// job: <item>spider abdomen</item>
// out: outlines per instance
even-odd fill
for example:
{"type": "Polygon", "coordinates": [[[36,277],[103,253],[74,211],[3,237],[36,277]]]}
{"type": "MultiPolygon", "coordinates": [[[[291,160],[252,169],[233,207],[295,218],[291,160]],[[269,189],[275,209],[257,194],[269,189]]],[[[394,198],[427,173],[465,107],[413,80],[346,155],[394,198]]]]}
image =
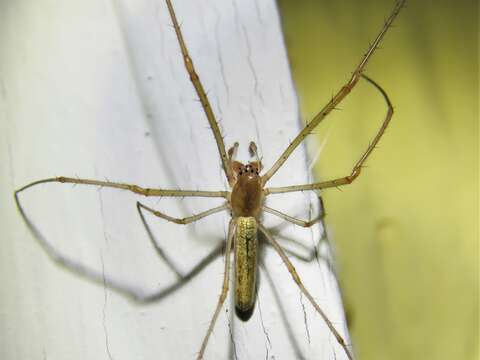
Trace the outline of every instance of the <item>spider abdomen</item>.
{"type": "Polygon", "coordinates": [[[235,302],[236,312],[240,319],[245,321],[249,319],[252,313],[255,300],[257,261],[257,223],[255,217],[238,217],[236,220],[236,230],[234,243],[235,249],[235,302]]]}

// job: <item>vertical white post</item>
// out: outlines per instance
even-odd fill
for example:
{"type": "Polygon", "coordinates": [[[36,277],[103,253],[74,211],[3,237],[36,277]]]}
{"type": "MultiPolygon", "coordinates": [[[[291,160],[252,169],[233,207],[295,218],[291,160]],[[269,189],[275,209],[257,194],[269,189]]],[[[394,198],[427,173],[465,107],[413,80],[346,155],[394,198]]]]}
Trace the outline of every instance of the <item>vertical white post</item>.
{"type": "MultiPolygon", "coordinates": [[[[217,256],[195,277],[151,304],[144,305],[102,285],[103,279],[140,296],[164,291],[178,281],[175,271],[155,253],[135,208],[136,200],[180,218],[221,204],[221,199],[146,199],[116,190],[56,184],[35,187],[20,196],[26,213],[58,255],[66,257],[69,264],[79,264],[98,276],[99,284],[74,275],[54,263],[28,231],[14,205],[12,191],[34,180],[60,175],[113,180],[151,187],[225,190],[226,184],[211,130],[187,76],[165,3],[160,0],[134,0],[63,2],[21,0],[0,5],[1,60],[0,153],[4,175],[0,179],[2,193],[0,271],[1,294],[0,355],[2,359],[194,359],[219,296],[223,273],[223,256],[217,256]]],[[[224,134],[226,147],[240,141],[239,161],[248,161],[248,143],[254,139],[266,168],[272,164],[301,128],[296,97],[290,73],[275,1],[198,1],[176,0],[174,6],[190,52],[224,134]]],[[[300,292],[274,250],[265,245],[262,250],[258,301],[252,319],[245,324],[235,318],[230,299],[221,315],[206,351],[205,359],[346,359],[345,354],[323,322],[300,292]]],[[[295,254],[312,258],[308,262],[291,257],[304,283],[344,337],[349,342],[338,287],[329,261],[330,253],[326,242],[319,243],[323,233],[321,225],[306,230],[265,215],[265,224],[280,233],[279,242],[295,254]]],[[[224,240],[228,218],[227,212],[185,227],[146,216],[158,243],[179,272],[186,274],[224,240]]],[[[320,211],[314,194],[271,195],[268,205],[291,215],[306,218],[320,211]]],[[[305,149],[302,145],[270,182],[273,187],[310,181],[305,149]]]]}

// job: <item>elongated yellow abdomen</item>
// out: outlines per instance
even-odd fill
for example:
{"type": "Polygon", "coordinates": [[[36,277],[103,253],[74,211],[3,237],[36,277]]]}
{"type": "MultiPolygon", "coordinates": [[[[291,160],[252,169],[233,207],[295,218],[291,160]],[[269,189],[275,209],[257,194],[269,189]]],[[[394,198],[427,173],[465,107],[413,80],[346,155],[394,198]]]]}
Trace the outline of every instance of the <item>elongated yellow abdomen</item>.
{"type": "Polygon", "coordinates": [[[242,320],[247,320],[251,314],[255,300],[257,262],[257,223],[255,217],[238,217],[236,220],[235,249],[235,302],[237,313],[242,320]]]}

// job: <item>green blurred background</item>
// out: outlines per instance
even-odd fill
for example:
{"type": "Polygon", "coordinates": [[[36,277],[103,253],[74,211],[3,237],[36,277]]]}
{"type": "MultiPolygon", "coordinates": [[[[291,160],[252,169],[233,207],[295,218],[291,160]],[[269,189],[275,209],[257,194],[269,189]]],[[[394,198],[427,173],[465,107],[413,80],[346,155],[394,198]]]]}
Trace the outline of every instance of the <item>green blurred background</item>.
{"type": "MultiPolygon", "coordinates": [[[[478,148],[478,2],[473,0],[443,1],[409,1],[366,69],[366,73],[381,84],[389,94],[396,109],[391,125],[356,182],[340,191],[332,189],[323,192],[326,207],[328,228],[335,243],[339,275],[355,350],[359,359],[478,359],[478,293],[479,167],[478,148]]],[[[393,7],[393,1],[356,1],[279,0],[293,76],[298,90],[303,121],[310,119],[348,79],[351,73],[393,7]]],[[[370,86],[361,81],[354,91],[318,129],[317,137],[326,144],[316,167],[318,178],[324,180],[349,174],[354,163],[365,149],[381,123],[386,110],[382,97],[370,86]]]]}

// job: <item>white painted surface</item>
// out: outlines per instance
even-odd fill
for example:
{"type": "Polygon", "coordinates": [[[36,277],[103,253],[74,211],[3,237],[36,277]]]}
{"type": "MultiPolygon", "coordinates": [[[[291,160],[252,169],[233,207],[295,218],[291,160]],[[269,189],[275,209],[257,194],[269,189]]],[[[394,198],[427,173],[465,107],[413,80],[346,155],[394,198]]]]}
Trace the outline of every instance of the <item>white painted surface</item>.
{"type": "MultiPolygon", "coordinates": [[[[159,0],[137,0],[63,2],[21,0],[0,3],[1,171],[0,308],[0,359],[194,359],[220,294],[224,260],[219,255],[193,279],[161,299],[145,306],[101,284],[104,279],[141,296],[164,290],[177,281],[175,274],[155,253],[134,206],[138,196],[116,190],[56,184],[41,185],[20,195],[27,215],[55,251],[97,275],[100,284],[75,275],[54,263],[27,229],[14,205],[12,191],[31,181],[60,175],[121,181],[152,187],[217,190],[227,188],[211,131],[185,71],[165,4],[159,0]]],[[[290,76],[277,10],[274,1],[182,1],[174,3],[190,52],[224,132],[226,147],[240,141],[240,160],[247,160],[248,141],[255,140],[267,169],[300,129],[297,102],[290,76]]],[[[277,254],[269,247],[262,251],[262,262],[269,271],[260,270],[259,301],[251,320],[245,324],[234,317],[230,298],[221,314],[207,349],[205,359],[342,359],[347,358],[321,320],[296,287],[277,254]]],[[[146,216],[158,243],[182,273],[186,273],[224,240],[229,214],[220,214],[185,227],[146,216]]],[[[306,263],[291,257],[306,285],[343,334],[346,330],[336,280],[322,256],[328,256],[327,243],[322,243],[318,259],[306,263]]],[[[185,216],[220,204],[221,199],[162,199],[140,199],[174,216],[185,216]]],[[[307,182],[305,149],[301,146],[271,181],[272,187],[307,182]]],[[[315,214],[319,206],[311,194],[273,195],[269,205],[292,215],[307,218],[311,205],[315,214]]],[[[282,245],[305,255],[318,244],[323,231],[320,225],[310,230],[284,224],[281,232],[307,248],[283,241],[282,245]]],[[[269,228],[282,222],[266,214],[265,223],[269,228]]]]}

